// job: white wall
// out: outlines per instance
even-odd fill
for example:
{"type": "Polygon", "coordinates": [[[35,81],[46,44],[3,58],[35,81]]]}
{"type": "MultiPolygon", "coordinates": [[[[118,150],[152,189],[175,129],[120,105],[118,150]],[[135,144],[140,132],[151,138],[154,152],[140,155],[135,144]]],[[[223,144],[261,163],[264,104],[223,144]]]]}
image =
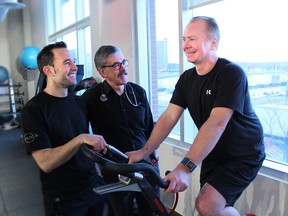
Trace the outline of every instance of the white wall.
{"type": "MultiPolygon", "coordinates": [[[[0,44],[1,52],[0,65],[1,65],[8,69],[9,73],[13,83],[16,84],[20,83],[23,86],[19,90],[20,94],[24,92],[25,96],[23,97],[15,97],[12,101],[17,100],[22,98],[27,101],[26,97],[27,93],[27,84],[24,80],[25,78],[22,73],[17,70],[17,59],[23,46],[23,42],[22,38],[23,34],[22,17],[23,10],[9,10],[3,21],[0,24],[0,44]]],[[[13,117],[11,112],[9,118],[13,117]]],[[[6,87],[6,93],[8,93],[8,89],[6,87]]]]}
{"type": "Polygon", "coordinates": [[[0,24],[0,42],[1,52],[6,54],[0,58],[0,65],[4,67],[9,71],[11,71],[10,64],[9,56],[10,52],[9,51],[9,43],[7,43],[8,31],[7,23],[7,19],[6,19],[1,23],[0,24]]]}
{"type": "Polygon", "coordinates": [[[40,50],[47,42],[47,37],[45,25],[45,13],[43,13],[45,5],[44,4],[45,0],[23,0],[22,2],[27,6],[23,9],[15,10],[10,10],[2,23],[0,23],[0,39],[1,51],[2,55],[0,59],[0,64],[7,68],[11,74],[14,83],[19,83],[24,86],[20,87],[20,92],[25,92],[23,97],[25,104],[35,93],[36,82],[38,75],[38,70],[32,70],[28,71],[22,69],[18,63],[18,58],[21,52],[24,47],[32,45],[38,47],[40,50]]]}
{"type": "MultiPolygon", "coordinates": [[[[110,44],[118,46],[122,51],[125,57],[130,60],[129,63],[129,70],[128,76],[130,81],[134,80],[133,79],[133,70],[132,72],[133,64],[132,57],[133,49],[132,27],[131,12],[131,8],[133,8],[133,4],[134,0],[98,0],[96,1],[90,0],[90,15],[92,46],[92,58],[100,46],[110,44]]],[[[100,77],[94,66],[93,66],[93,73],[96,77],[100,77]]]]}

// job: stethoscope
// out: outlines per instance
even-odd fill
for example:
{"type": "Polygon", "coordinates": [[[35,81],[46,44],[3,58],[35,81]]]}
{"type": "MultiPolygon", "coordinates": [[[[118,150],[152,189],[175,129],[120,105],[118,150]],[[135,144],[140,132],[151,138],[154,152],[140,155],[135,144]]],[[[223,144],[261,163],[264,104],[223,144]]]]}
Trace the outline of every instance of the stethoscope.
{"type": "MultiPolygon", "coordinates": [[[[128,83],[126,84],[125,84],[124,88],[124,92],[127,99],[132,106],[137,107],[142,103],[138,103],[138,101],[135,94],[133,87],[128,83]],[[131,92],[133,97],[131,101],[131,98],[128,95],[127,91],[130,91],[131,92]],[[134,102],[132,102],[133,99],[134,102]]],[[[102,81],[102,94],[100,95],[100,99],[103,103],[104,102],[108,100],[108,98],[104,90],[104,84],[102,81]]]]}

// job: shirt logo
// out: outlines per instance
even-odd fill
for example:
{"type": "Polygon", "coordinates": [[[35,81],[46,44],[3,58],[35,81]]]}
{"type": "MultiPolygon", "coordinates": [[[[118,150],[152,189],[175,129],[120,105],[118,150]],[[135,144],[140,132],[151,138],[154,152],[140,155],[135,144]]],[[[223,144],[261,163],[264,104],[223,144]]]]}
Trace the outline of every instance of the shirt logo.
{"type": "Polygon", "coordinates": [[[24,135],[23,139],[25,143],[31,143],[35,140],[36,139],[34,138],[39,136],[37,134],[28,133],[24,134],[24,135]]]}
{"type": "Polygon", "coordinates": [[[206,90],[206,95],[211,95],[211,90],[209,89],[210,90],[206,90]]]}

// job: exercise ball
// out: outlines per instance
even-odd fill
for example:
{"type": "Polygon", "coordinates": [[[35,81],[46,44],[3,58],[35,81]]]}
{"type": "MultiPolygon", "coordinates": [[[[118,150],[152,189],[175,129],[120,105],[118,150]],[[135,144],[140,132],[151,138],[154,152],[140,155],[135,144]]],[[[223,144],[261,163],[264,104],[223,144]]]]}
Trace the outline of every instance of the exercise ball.
{"type": "Polygon", "coordinates": [[[0,83],[2,83],[6,81],[9,77],[9,73],[7,69],[5,67],[1,66],[0,67],[0,83]]]}
{"type": "Polygon", "coordinates": [[[19,58],[20,62],[20,63],[24,68],[31,69],[37,69],[37,56],[40,51],[37,47],[31,46],[26,46],[28,47],[24,47],[20,54],[19,58]]]}

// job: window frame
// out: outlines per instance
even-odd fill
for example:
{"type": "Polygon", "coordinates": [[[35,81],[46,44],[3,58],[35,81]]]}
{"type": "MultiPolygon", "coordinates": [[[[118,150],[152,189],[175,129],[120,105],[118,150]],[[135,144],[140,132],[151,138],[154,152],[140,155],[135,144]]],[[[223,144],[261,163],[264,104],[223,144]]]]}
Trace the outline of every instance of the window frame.
{"type": "MultiPolygon", "coordinates": [[[[53,15],[47,19],[51,22],[48,22],[49,29],[49,33],[48,38],[49,43],[61,40],[64,36],[75,32],[76,36],[76,50],[77,52],[75,57],[76,59],[76,64],[84,64],[84,75],[83,79],[89,77],[93,76],[92,65],[86,65],[87,61],[86,56],[87,52],[85,44],[87,40],[83,40],[83,37],[85,37],[85,32],[82,30],[89,28],[90,32],[90,45],[91,43],[91,39],[90,16],[85,16],[85,7],[87,2],[75,0],[73,0],[75,12],[76,16],[81,17],[85,17],[81,19],[75,17],[76,22],[69,25],[57,31],[57,19],[56,14],[59,9],[55,8],[55,0],[47,2],[48,13],[53,15]]],[[[91,64],[93,63],[91,55],[90,57],[91,64]]],[[[67,44],[67,45],[69,49],[69,44],[67,44]]]]}

